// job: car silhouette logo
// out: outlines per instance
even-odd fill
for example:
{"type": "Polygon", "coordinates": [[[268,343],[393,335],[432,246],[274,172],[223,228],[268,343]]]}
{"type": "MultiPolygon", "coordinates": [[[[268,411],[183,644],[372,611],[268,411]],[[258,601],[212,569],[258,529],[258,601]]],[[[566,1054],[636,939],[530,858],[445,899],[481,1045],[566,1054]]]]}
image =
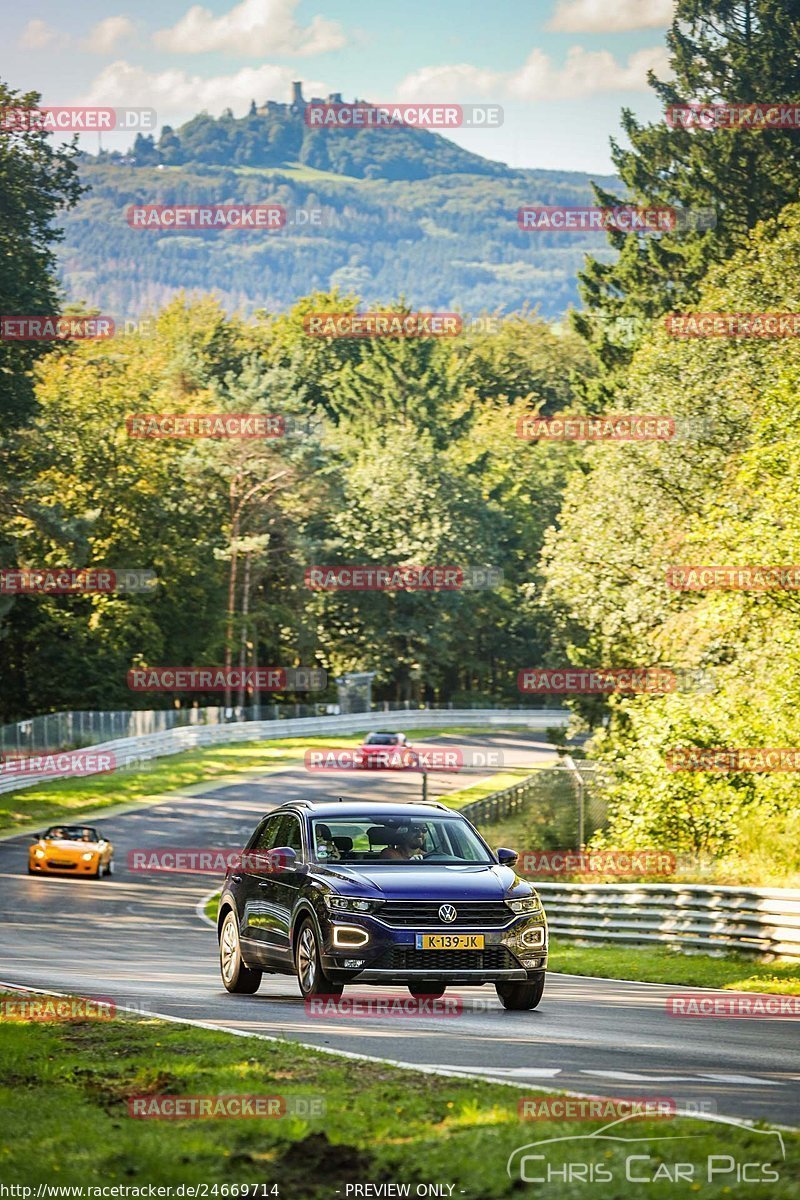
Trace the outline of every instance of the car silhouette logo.
{"type": "Polygon", "coordinates": [[[451,923],[455,921],[457,916],[457,910],[451,904],[445,904],[439,908],[438,913],[440,920],[447,923],[451,923]]]}
{"type": "MultiPolygon", "coordinates": [[[[706,1131],[696,1134],[668,1134],[662,1137],[655,1135],[643,1135],[639,1137],[624,1137],[627,1126],[640,1119],[638,1114],[630,1113],[587,1135],[571,1135],[549,1138],[527,1144],[514,1150],[507,1160],[507,1174],[512,1178],[516,1157],[520,1156],[518,1164],[521,1182],[534,1182],[525,1176],[526,1151],[556,1143],[584,1143],[588,1144],[613,1143],[632,1146],[638,1143],[648,1143],[692,1140],[708,1135],[706,1131]]],[[[699,1118],[715,1125],[728,1126],[746,1130],[754,1135],[776,1139],[782,1161],[786,1160],[785,1147],[781,1131],[774,1129],[754,1129],[740,1120],[723,1116],[699,1118]]],[[[676,1116],[683,1115],[678,1109],[676,1116]]]]}

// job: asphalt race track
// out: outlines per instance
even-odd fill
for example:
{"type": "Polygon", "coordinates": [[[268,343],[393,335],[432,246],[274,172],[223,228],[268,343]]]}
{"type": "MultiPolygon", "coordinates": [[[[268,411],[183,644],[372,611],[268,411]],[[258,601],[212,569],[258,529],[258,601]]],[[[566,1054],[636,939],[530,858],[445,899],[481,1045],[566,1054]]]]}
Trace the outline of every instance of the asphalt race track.
{"type": "MultiPolygon", "coordinates": [[[[116,875],[100,881],[27,876],[28,835],[0,841],[0,982],[102,997],[161,1013],[401,1062],[475,1074],[498,1080],[604,1096],[670,1097],[687,1109],[789,1125],[800,1124],[800,1040],[790,1019],[679,1019],[666,1014],[665,997],[688,989],[550,974],[541,1008],[531,1013],[506,1013],[491,987],[450,989],[464,999],[464,1013],[453,1018],[308,1017],[296,983],[291,977],[265,977],[257,996],[228,996],[219,980],[215,931],[197,916],[196,905],[221,882],[210,875],[129,872],[126,857],[133,848],[242,846],[262,813],[291,798],[322,796],[410,798],[420,796],[420,776],[396,773],[314,775],[299,767],[216,787],[125,813],[91,819],[115,844],[116,875]]],[[[485,738],[431,739],[502,748],[506,764],[544,765],[553,751],[532,735],[497,733],[485,738]]],[[[437,777],[431,796],[465,785],[463,776],[437,777]]]]}

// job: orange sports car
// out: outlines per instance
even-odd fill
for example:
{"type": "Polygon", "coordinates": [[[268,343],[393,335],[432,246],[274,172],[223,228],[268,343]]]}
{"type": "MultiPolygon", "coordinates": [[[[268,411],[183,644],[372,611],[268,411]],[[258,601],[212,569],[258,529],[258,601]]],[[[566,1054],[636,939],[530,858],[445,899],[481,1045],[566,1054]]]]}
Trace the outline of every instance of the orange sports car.
{"type": "Polygon", "coordinates": [[[69,874],[97,878],[113,874],[113,845],[100,836],[95,828],[77,825],[54,825],[40,835],[34,835],[35,839],[29,850],[28,874],[69,874]]]}

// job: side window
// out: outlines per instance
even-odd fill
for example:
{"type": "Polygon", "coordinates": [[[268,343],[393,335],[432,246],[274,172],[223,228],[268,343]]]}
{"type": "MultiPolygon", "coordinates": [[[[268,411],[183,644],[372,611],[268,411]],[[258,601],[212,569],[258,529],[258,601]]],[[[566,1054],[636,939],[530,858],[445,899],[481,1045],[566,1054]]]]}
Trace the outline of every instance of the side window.
{"type": "Polygon", "coordinates": [[[298,858],[302,858],[302,839],[299,819],[291,814],[283,814],[279,817],[276,817],[274,823],[276,827],[273,836],[263,849],[271,849],[277,847],[288,847],[296,851],[298,858]]]}
{"type": "Polygon", "coordinates": [[[282,840],[278,844],[286,846],[296,851],[298,859],[302,858],[302,839],[300,823],[296,816],[287,815],[283,820],[287,823],[281,827],[280,835],[282,840]]]}
{"type": "Polygon", "coordinates": [[[285,818],[282,816],[275,816],[268,819],[259,832],[256,842],[252,848],[259,850],[269,850],[281,843],[276,839],[285,818]]]}

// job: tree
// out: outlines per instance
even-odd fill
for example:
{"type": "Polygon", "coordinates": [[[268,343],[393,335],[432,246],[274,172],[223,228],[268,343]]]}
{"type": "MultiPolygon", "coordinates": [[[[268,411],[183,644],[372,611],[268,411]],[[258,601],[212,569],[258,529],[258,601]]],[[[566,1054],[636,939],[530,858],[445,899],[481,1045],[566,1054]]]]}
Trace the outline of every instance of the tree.
{"type": "MultiPolygon", "coordinates": [[[[4,315],[48,315],[60,312],[61,300],[55,277],[54,244],[64,236],[54,223],[60,211],[75,205],[84,190],[77,178],[77,139],[69,146],[53,148],[47,132],[25,128],[0,129],[0,195],[2,199],[2,219],[0,223],[0,260],[4,265],[0,277],[0,312],[4,315]]],[[[0,340],[0,436],[28,420],[35,410],[32,376],[33,365],[49,348],[48,342],[0,340]]],[[[18,93],[0,82],[0,111],[34,109],[42,100],[38,92],[18,93]]]]}
{"type": "MultiPolygon", "coordinates": [[[[610,730],[595,737],[599,756],[610,764],[615,781],[608,839],[626,847],[653,845],[728,856],[727,871],[742,880],[736,858],[746,844],[757,848],[757,830],[769,827],[776,843],[786,838],[786,870],[800,872],[797,850],[796,781],[790,772],[691,773],[667,770],[666,752],[683,747],[792,747],[800,745],[800,601],[796,588],[685,591],[668,586],[667,569],[687,564],[792,566],[800,561],[800,446],[796,418],[800,371],[800,347],[796,338],[671,338],[661,328],[635,352],[618,398],[625,410],[674,414],[682,437],[671,442],[597,446],[585,451],[581,470],[569,481],[557,525],[548,536],[542,561],[548,583],[544,601],[560,621],[556,633],[561,655],[570,662],[595,667],[664,665],[703,673],[673,693],[612,701],[610,730]]],[[[776,219],[755,227],[741,251],[710,272],[697,297],[701,310],[723,312],[795,311],[800,259],[800,205],[789,205],[776,219]]],[[[581,700],[574,705],[590,720],[600,715],[597,701],[581,700]]]]}
{"type": "MultiPolygon", "coordinates": [[[[711,263],[722,261],[745,242],[749,230],[797,198],[800,169],[800,136],[791,130],[738,128],[670,128],[666,121],[643,126],[628,108],[621,115],[630,150],[612,140],[612,159],[628,193],[624,199],[601,187],[593,189],[601,206],[634,203],[646,206],[712,211],[717,227],[705,231],[634,235],[610,230],[609,241],[619,254],[614,262],[592,257],[580,274],[581,292],[589,312],[575,316],[575,323],[612,377],[604,379],[600,394],[610,396],[614,377],[630,360],[629,320],[639,323],[640,331],[661,315],[692,304],[711,263]]],[[[677,0],[673,22],[667,38],[674,80],[660,81],[650,72],[649,81],[665,108],[694,101],[739,103],[764,102],[796,103],[800,98],[800,0],[677,0]]]]}

